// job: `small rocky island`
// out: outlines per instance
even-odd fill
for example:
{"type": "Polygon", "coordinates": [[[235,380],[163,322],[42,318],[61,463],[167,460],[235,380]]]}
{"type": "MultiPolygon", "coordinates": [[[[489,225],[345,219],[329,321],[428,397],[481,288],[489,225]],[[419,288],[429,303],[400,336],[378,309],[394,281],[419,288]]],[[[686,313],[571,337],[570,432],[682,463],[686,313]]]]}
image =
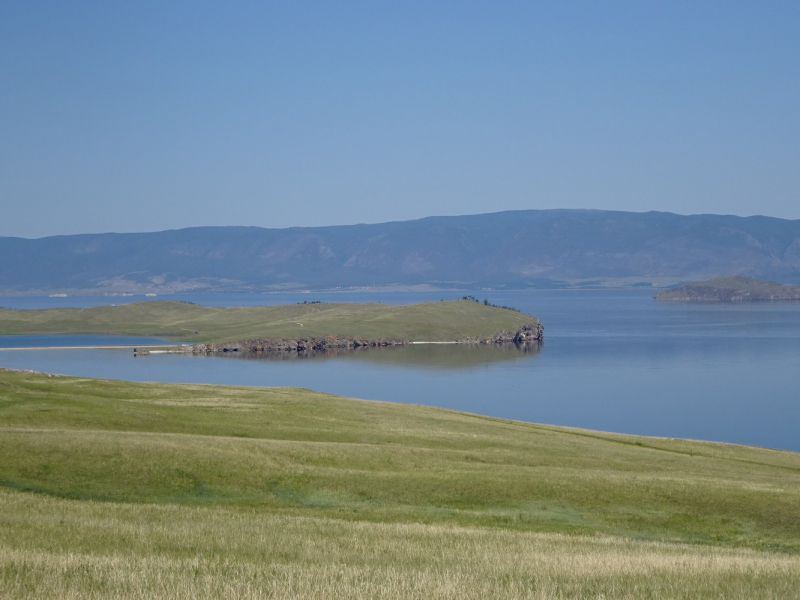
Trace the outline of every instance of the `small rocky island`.
{"type": "Polygon", "coordinates": [[[777,301],[800,301],[800,285],[788,285],[740,276],[715,277],[709,280],[691,283],[659,292],[653,299],[663,301],[712,302],[754,302],[777,301]]]}

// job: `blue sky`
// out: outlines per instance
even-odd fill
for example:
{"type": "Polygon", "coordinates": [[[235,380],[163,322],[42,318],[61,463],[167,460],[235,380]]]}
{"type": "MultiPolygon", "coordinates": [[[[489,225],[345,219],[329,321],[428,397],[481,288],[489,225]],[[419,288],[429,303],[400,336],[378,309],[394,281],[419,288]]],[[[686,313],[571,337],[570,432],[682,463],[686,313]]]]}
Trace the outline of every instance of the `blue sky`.
{"type": "Polygon", "coordinates": [[[513,209],[596,208],[642,211],[703,212],[800,218],[800,2],[704,1],[632,2],[416,2],[30,2],[0,3],[0,235],[31,237],[82,232],[159,230],[198,225],[242,224],[275,227],[373,222],[513,209]]]}

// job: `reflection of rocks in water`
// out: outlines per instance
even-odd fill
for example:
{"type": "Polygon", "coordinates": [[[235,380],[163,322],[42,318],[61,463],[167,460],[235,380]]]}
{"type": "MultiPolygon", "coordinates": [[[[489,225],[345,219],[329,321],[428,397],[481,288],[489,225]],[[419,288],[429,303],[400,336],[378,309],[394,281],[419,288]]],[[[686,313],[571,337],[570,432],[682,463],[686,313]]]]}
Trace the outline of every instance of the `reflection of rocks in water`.
{"type": "Polygon", "coordinates": [[[372,351],[379,351],[389,347],[379,347],[359,346],[350,348],[344,347],[311,348],[298,351],[293,350],[270,349],[255,351],[242,351],[219,353],[213,355],[232,358],[240,358],[264,360],[299,360],[319,358],[330,358],[343,356],[372,351]]]}
{"type": "Polygon", "coordinates": [[[488,344],[421,344],[398,346],[382,346],[370,347],[310,349],[299,352],[293,351],[272,350],[253,352],[231,352],[214,355],[223,357],[267,361],[288,361],[333,359],[354,360],[400,366],[407,366],[437,369],[461,369],[499,362],[533,358],[541,352],[543,345],[541,340],[536,339],[520,343],[488,344]]]}
{"type": "Polygon", "coordinates": [[[544,343],[542,339],[534,339],[536,340],[531,340],[520,343],[515,342],[514,346],[517,351],[524,353],[530,353],[537,354],[541,352],[544,343]]]}

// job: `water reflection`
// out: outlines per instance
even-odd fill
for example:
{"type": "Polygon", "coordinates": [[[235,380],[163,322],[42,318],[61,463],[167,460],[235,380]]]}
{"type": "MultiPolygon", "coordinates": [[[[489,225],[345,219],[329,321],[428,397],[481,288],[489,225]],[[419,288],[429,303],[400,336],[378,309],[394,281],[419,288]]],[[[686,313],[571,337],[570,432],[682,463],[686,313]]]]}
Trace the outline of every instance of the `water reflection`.
{"type": "Polygon", "coordinates": [[[385,347],[336,348],[303,352],[270,351],[266,352],[232,352],[214,355],[213,357],[266,361],[297,361],[341,359],[366,362],[388,366],[399,366],[440,370],[455,370],[468,369],[505,361],[515,361],[538,356],[543,349],[543,342],[536,341],[523,344],[505,344],[499,345],[477,344],[417,344],[405,346],[385,347]]]}

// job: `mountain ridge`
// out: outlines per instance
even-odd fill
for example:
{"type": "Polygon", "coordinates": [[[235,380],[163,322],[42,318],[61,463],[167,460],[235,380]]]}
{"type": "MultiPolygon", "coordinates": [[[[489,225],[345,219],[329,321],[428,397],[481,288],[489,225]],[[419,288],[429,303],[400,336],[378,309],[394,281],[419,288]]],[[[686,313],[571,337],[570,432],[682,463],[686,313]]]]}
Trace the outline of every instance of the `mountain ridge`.
{"type": "Polygon", "coordinates": [[[253,226],[202,226],[156,232],[81,234],[35,238],[0,237],[0,294],[56,293],[165,293],[185,291],[266,291],[393,286],[467,289],[477,287],[514,289],[535,287],[656,285],[663,286],[730,273],[800,284],[800,221],[761,216],[686,215],[654,211],[643,213],[586,209],[507,211],[477,215],[427,217],[411,221],[317,227],[265,228],[253,226]]]}

